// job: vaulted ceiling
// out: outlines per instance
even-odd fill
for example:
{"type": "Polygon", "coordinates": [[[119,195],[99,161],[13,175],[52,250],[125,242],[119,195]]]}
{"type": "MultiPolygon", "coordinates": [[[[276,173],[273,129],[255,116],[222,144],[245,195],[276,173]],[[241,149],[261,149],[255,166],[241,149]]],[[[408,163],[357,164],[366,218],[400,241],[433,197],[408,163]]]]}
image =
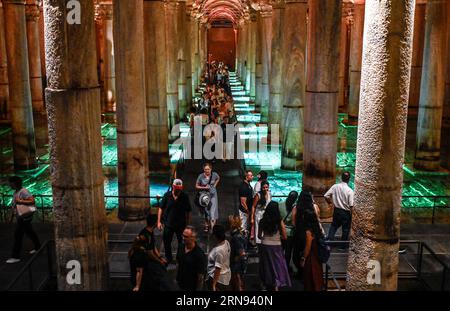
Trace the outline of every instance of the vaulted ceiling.
{"type": "Polygon", "coordinates": [[[217,21],[224,21],[224,20],[237,24],[245,15],[249,9],[250,0],[194,0],[192,6],[198,17],[200,17],[203,22],[213,23],[217,21]]]}

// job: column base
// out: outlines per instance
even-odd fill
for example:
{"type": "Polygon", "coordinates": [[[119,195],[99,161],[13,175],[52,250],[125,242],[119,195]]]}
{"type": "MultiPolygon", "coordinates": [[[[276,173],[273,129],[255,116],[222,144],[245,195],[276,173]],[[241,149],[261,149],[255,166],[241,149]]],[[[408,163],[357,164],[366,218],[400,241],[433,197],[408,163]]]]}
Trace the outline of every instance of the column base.
{"type": "Polygon", "coordinates": [[[358,117],[356,116],[350,116],[349,114],[347,124],[351,126],[357,126],[358,124],[358,117]]]}
{"type": "Polygon", "coordinates": [[[419,170],[432,171],[438,171],[440,168],[440,160],[434,160],[418,159],[416,158],[414,162],[414,168],[419,170]]]}
{"type": "Polygon", "coordinates": [[[282,155],[281,164],[281,169],[286,170],[293,171],[297,171],[301,170],[303,166],[303,162],[302,159],[292,158],[288,156],[282,155]]]}

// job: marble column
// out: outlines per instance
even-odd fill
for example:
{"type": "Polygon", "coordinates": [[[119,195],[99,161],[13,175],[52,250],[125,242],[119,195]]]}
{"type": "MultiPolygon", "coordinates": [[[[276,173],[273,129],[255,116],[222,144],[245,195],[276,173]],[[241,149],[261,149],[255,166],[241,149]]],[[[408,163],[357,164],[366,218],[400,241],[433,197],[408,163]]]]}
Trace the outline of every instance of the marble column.
{"type": "Polygon", "coordinates": [[[198,25],[196,19],[192,16],[190,16],[190,25],[191,23],[190,30],[191,34],[190,35],[191,40],[190,44],[191,62],[191,66],[190,71],[191,69],[192,85],[192,94],[195,94],[195,92],[199,85],[198,67],[199,65],[198,60],[199,62],[198,55],[198,25]]]}
{"type": "Polygon", "coordinates": [[[242,74],[240,77],[242,82],[245,87],[246,85],[247,79],[248,59],[248,48],[249,50],[248,43],[248,22],[245,22],[242,28],[242,49],[243,53],[242,66],[242,74]]]}
{"type": "Polygon", "coordinates": [[[105,16],[106,14],[104,5],[100,3],[100,0],[94,0],[95,18],[96,43],[97,59],[97,65],[98,79],[101,92],[101,111],[102,113],[106,112],[107,108],[107,104],[105,89],[105,33],[105,16]]]}
{"type": "Polygon", "coordinates": [[[424,47],[425,25],[426,0],[416,0],[414,19],[413,51],[412,53],[411,76],[409,98],[408,114],[413,116],[417,116],[419,107],[420,89],[422,71],[423,51],[424,47]]]}
{"type": "Polygon", "coordinates": [[[193,91],[193,78],[191,70],[192,64],[191,46],[193,37],[192,36],[192,28],[191,30],[192,25],[190,19],[190,8],[185,10],[185,22],[184,22],[186,29],[185,51],[186,59],[186,69],[185,67],[186,75],[186,99],[187,103],[186,104],[187,108],[186,112],[188,113],[192,103],[193,91]]]}
{"type": "Polygon", "coordinates": [[[186,3],[183,1],[179,1],[177,6],[176,13],[177,17],[176,24],[176,29],[177,39],[175,43],[177,51],[177,58],[178,88],[179,114],[180,118],[183,119],[188,111],[187,100],[187,75],[186,50],[186,42],[188,41],[186,37],[188,33],[186,25],[186,3]]]}
{"type": "Polygon", "coordinates": [[[38,1],[34,0],[27,0],[25,9],[27,25],[27,39],[29,64],[30,84],[35,132],[35,138],[37,147],[42,147],[48,143],[48,139],[47,118],[45,109],[41,66],[40,41],[39,36],[40,36],[39,25],[40,11],[38,1]]]}
{"type": "Polygon", "coordinates": [[[356,125],[358,122],[358,118],[360,95],[361,64],[362,56],[362,48],[364,24],[364,14],[365,6],[364,1],[355,1],[353,9],[353,13],[351,33],[350,54],[350,72],[349,76],[350,82],[349,96],[348,111],[348,117],[350,125],[356,125]]]}
{"type": "MultiPolygon", "coordinates": [[[[114,44],[115,66],[117,77],[116,81],[117,91],[117,138],[118,172],[119,196],[149,196],[148,157],[147,114],[146,109],[144,43],[142,36],[144,30],[143,15],[143,0],[128,0],[126,1],[114,1],[114,44]]],[[[124,220],[137,220],[145,218],[146,210],[149,206],[149,199],[128,199],[119,201],[119,219],[124,220]]]]}
{"type": "Polygon", "coordinates": [[[350,23],[351,17],[351,12],[353,4],[348,0],[343,1],[343,8],[341,20],[341,29],[340,33],[341,37],[340,42],[339,74],[339,87],[338,102],[339,112],[347,112],[348,100],[349,74],[350,39],[351,31],[350,23]]]}
{"type": "Polygon", "coordinates": [[[272,27],[272,10],[270,6],[266,6],[261,12],[261,43],[262,55],[261,59],[262,67],[262,91],[261,114],[261,122],[268,122],[270,92],[269,87],[271,56],[272,27]]]}
{"type": "Polygon", "coordinates": [[[168,133],[168,123],[166,97],[166,53],[165,49],[161,49],[155,42],[165,42],[166,38],[164,11],[164,1],[160,0],[144,0],[144,40],[145,62],[146,92],[147,119],[148,121],[148,142],[149,166],[151,172],[167,172],[170,170],[168,133]]]}
{"type": "Polygon", "coordinates": [[[8,90],[8,70],[6,50],[5,33],[5,24],[4,15],[3,11],[4,11],[2,2],[0,0],[0,120],[7,120],[10,118],[9,114],[8,95],[9,91],[8,90]]]}
{"type": "Polygon", "coordinates": [[[255,65],[256,69],[255,76],[256,89],[255,100],[255,107],[257,111],[261,112],[262,101],[263,97],[262,78],[263,71],[262,64],[262,21],[260,12],[257,12],[256,21],[257,25],[256,42],[256,58],[255,65]]]}
{"type": "Polygon", "coordinates": [[[45,33],[50,34],[45,37],[47,74],[46,103],[49,123],[50,157],[51,165],[56,252],[58,291],[107,290],[109,277],[107,245],[108,235],[108,225],[105,212],[102,165],[100,98],[96,66],[94,7],[92,0],[79,1],[83,24],[68,24],[66,18],[66,0],[44,0],[45,33]],[[67,267],[75,259],[81,266],[80,284],[71,284],[67,283],[68,271],[67,267]]]}
{"type": "Polygon", "coordinates": [[[169,133],[174,126],[179,122],[179,104],[178,81],[178,63],[177,58],[178,54],[177,39],[177,9],[178,3],[174,1],[165,1],[165,7],[166,45],[165,43],[167,62],[167,69],[166,91],[168,111],[169,133]]]}
{"type": "Polygon", "coordinates": [[[104,49],[104,85],[106,105],[107,111],[112,112],[117,111],[116,102],[116,87],[115,64],[114,42],[113,25],[113,5],[110,3],[105,4],[105,24],[104,49]]]}
{"type": "Polygon", "coordinates": [[[400,228],[400,217],[405,143],[413,30],[414,0],[366,0],[361,83],[361,88],[355,180],[355,196],[352,214],[352,227],[348,261],[346,290],[355,291],[369,290],[393,291],[397,290],[400,228]]]}
{"type": "Polygon", "coordinates": [[[8,65],[9,97],[9,104],[11,115],[13,156],[15,170],[25,170],[37,168],[36,155],[35,135],[33,117],[31,92],[29,76],[28,50],[26,28],[25,5],[25,0],[3,0],[5,27],[6,49],[7,53],[8,65]]]}
{"type": "Polygon", "coordinates": [[[272,31],[273,35],[271,47],[271,66],[269,84],[270,94],[269,103],[269,113],[268,120],[270,124],[277,124],[281,125],[282,113],[282,88],[284,84],[282,79],[285,74],[283,63],[285,55],[283,55],[284,48],[283,50],[284,35],[285,30],[284,25],[286,19],[285,16],[285,5],[283,0],[278,2],[273,2],[272,6],[273,10],[272,17],[272,31]]]}
{"type": "Polygon", "coordinates": [[[251,51],[250,58],[250,94],[251,100],[254,101],[256,96],[256,56],[257,50],[256,52],[257,45],[256,47],[257,41],[257,25],[256,14],[252,14],[254,15],[251,15],[251,27],[250,40],[251,44],[250,47],[251,51]]]}
{"type": "Polygon", "coordinates": [[[423,59],[422,77],[421,81],[419,107],[416,143],[416,152],[414,165],[417,169],[430,170],[438,170],[440,165],[441,128],[443,108],[445,97],[445,88],[447,56],[447,47],[446,43],[450,26],[448,22],[450,11],[450,2],[443,0],[428,0],[426,11],[426,20],[423,59]]]}
{"type": "Polygon", "coordinates": [[[251,84],[252,62],[252,37],[253,37],[252,33],[257,30],[254,27],[254,25],[250,20],[247,25],[246,47],[247,47],[245,51],[246,55],[246,65],[247,63],[245,82],[245,90],[247,94],[250,94],[251,88],[251,84]]]}
{"type": "Polygon", "coordinates": [[[284,60],[283,68],[282,83],[282,101],[283,107],[281,119],[282,155],[281,168],[288,170],[299,170],[301,166],[303,158],[304,132],[304,115],[306,80],[306,53],[307,31],[307,13],[308,5],[307,0],[286,0],[286,5],[284,17],[283,34],[282,56],[284,60]]]}
{"type": "MultiPolygon", "coordinates": [[[[336,181],[337,126],[338,108],[338,80],[341,15],[341,0],[319,0],[310,3],[309,8],[308,31],[306,101],[304,112],[304,164],[303,189],[309,191],[314,195],[323,195],[336,181]]],[[[333,214],[325,202],[320,201],[321,217],[329,217],[333,214]]]]}

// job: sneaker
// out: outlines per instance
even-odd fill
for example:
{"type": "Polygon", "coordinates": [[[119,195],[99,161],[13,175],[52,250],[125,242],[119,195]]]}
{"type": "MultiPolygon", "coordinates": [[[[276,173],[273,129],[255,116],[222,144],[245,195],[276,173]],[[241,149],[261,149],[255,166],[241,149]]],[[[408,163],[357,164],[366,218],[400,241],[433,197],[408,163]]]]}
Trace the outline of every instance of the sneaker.
{"type": "Polygon", "coordinates": [[[8,264],[12,264],[17,263],[21,261],[21,259],[17,258],[10,258],[5,262],[8,264]]]}
{"type": "Polygon", "coordinates": [[[36,253],[36,249],[32,249],[34,250],[29,251],[30,256],[31,255],[36,253]]]}

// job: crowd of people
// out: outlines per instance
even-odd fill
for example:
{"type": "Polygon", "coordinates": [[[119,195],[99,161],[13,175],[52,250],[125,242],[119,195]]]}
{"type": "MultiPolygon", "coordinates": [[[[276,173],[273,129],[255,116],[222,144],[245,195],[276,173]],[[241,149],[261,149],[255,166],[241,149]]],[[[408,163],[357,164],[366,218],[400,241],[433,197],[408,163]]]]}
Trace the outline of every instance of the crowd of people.
{"type": "MultiPolygon", "coordinates": [[[[273,201],[267,172],[261,170],[257,175],[257,182],[253,185],[253,171],[247,170],[238,191],[238,210],[231,215],[222,215],[221,219],[228,219],[228,225],[219,224],[219,209],[217,188],[221,178],[210,163],[204,163],[203,170],[195,182],[196,195],[192,202],[204,213],[204,228],[196,228],[191,222],[192,200],[184,190],[183,180],[177,179],[173,180],[171,187],[163,196],[156,214],[149,214],[146,219],[146,225],[135,238],[128,253],[133,291],[162,290],[173,290],[180,289],[188,291],[211,290],[230,290],[241,291],[246,289],[245,279],[249,254],[257,254],[261,289],[274,290],[291,287],[294,277],[301,281],[306,291],[319,291],[323,289],[323,264],[327,262],[323,250],[325,240],[333,240],[338,229],[342,226],[342,240],[348,240],[351,222],[351,212],[353,205],[353,190],[349,187],[350,173],[344,172],[341,177],[342,182],[331,187],[323,196],[334,209],[333,219],[327,238],[320,222],[319,208],[309,191],[291,191],[284,202],[273,201]],[[199,229],[203,229],[212,245],[207,254],[197,243],[199,229]],[[179,288],[175,288],[166,268],[171,264],[177,267],[176,281],[179,288]],[[161,230],[164,252],[160,252],[154,230],[161,230]],[[176,258],[171,254],[174,234],[177,240],[176,258]]],[[[193,118],[206,113],[207,122],[217,124],[227,124],[235,121],[233,104],[230,90],[228,68],[221,63],[208,64],[205,76],[206,88],[201,101],[196,104],[193,118]]],[[[30,192],[22,186],[22,179],[12,176],[9,182],[14,191],[12,206],[17,219],[17,224],[12,255],[6,263],[15,263],[20,261],[23,236],[27,234],[34,243],[33,253],[40,248],[40,242],[31,225],[33,213],[23,213],[34,205],[34,199],[30,192]]]]}
{"type": "MultiPolygon", "coordinates": [[[[165,257],[161,257],[152,239],[152,229],[148,229],[135,242],[138,246],[142,239],[148,243],[140,248],[151,252],[147,258],[158,264],[158,268],[147,266],[150,270],[147,275],[152,281],[145,281],[138,276],[147,274],[134,267],[146,268],[136,264],[136,255],[130,254],[130,261],[133,275],[132,280],[135,290],[154,289],[164,290],[168,288],[167,274],[161,273],[169,263],[177,266],[177,275],[176,280],[180,289],[189,291],[208,290],[231,290],[240,291],[246,289],[245,279],[249,254],[256,255],[258,259],[258,269],[261,289],[278,291],[276,290],[292,287],[293,278],[300,280],[307,291],[319,291],[323,289],[323,264],[327,261],[323,254],[324,240],[334,238],[337,229],[342,226],[343,239],[347,241],[351,222],[351,209],[353,205],[353,191],[348,185],[351,176],[348,172],[342,173],[342,182],[332,187],[325,195],[326,201],[334,206],[333,221],[327,238],[320,222],[319,207],[314,201],[312,194],[306,191],[291,191],[284,202],[277,202],[273,200],[267,172],[260,171],[253,186],[253,171],[247,170],[239,190],[239,209],[232,215],[222,215],[221,219],[228,219],[228,226],[219,224],[219,209],[217,188],[221,178],[210,163],[203,163],[203,173],[198,175],[195,185],[196,196],[193,200],[195,206],[199,207],[204,216],[204,224],[202,228],[195,227],[190,223],[192,208],[188,195],[183,192],[183,180],[175,179],[171,188],[164,196],[160,204],[157,217],[149,216],[147,228],[157,228],[162,230],[165,257]],[[203,229],[212,245],[207,255],[197,243],[198,232],[203,229]],[[177,237],[177,250],[176,261],[172,257],[172,246],[173,234],[177,237]]],[[[201,121],[203,126],[210,124],[223,126],[236,121],[230,85],[228,68],[222,63],[212,62],[206,66],[204,77],[205,89],[200,100],[191,108],[191,126],[201,121]]],[[[216,136],[213,129],[207,135],[207,139],[216,136]]]]}
{"type": "Polygon", "coordinates": [[[203,80],[206,86],[201,95],[201,98],[193,102],[190,111],[190,116],[189,118],[191,129],[193,129],[195,124],[200,124],[205,128],[204,133],[205,141],[219,139],[218,129],[221,128],[221,138],[224,143],[223,154],[222,159],[224,162],[228,159],[232,158],[232,139],[227,140],[226,133],[226,127],[229,123],[235,125],[237,121],[231,90],[228,67],[221,62],[218,63],[214,62],[207,63],[203,78],[203,80]]]}
{"type": "MultiPolygon", "coordinates": [[[[319,291],[323,289],[323,267],[325,263],[321,249],[325,240],[333,240],[337,229],[342,226],[343,240],[347,240],[351,222],[351,209],[353,205],[353,191],[348,185],[350,175],[347,171],[341,175],[342,182],[335,185],[325,194],[326,200],[334,206],[333,220],[327,237],[320,221],[319,208],[310,192],[306,191],[291,191],[285,202],[275,202],[272,197],[266,171],[259,172],[256,184],[252,187],[253,171],[247,170],[242,184],[239,188],[239,212],[228,216],[228,227],[218,223],[218,205],[210,220],[215,220],[205,224],[205,231],[211,234],[212,246],[207,255],[197,243],[198,229],[190,224],[192,206],[187,194],[183,192],[183,181],[179,179],[174,180],[172,187],[164,196],[157,215],[148,215],[147,225],[135,240],[129,254],[133,286],[134,290],[173,290],[166,270],[167,264],[177,264],[176,280],[180,289],[190,291],[208,290],[219,291],[231,290],[238,291],[245,290],[245,276],[250,252],[257,253],[261,289],[276,291],[283,288],[291,288],[293,277],[302,282],[305,291],[319,291]],[[153,232],[155,228],[163,229],[164,258],[160,253],[156,246],[153,232]],[[172,240],[175,233],[178,240],[176,260],[172,259],[172,240]]],[[[204,165],[205,172],[198,177],[197,184],[210,184],[209,190],[216,186],[220,178],[213,171],[210,163],[204,165]],[[201,181],[207,173],[210,179],[201,181]]]]}

